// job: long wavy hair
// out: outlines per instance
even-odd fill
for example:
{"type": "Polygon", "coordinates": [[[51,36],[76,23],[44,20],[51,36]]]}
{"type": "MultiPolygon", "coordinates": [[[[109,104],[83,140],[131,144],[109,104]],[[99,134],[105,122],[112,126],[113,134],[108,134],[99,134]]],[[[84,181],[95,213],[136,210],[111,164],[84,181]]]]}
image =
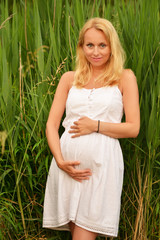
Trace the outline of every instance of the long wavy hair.
{"type": "Polygon", "coordinates": [[[124,68],[125,57],[125,53],[122,47],[117,33],[111,22],[105,19],[101,18],[90,18],[85,24],[81,30],[79,36],[79,40],[77,46],[76,62],[76,66],[74,80],[73,85],[74,85],[80,88],[84,87],[89,81],[91,78],[92,69],[91,65],[86,58],[83,51],[84,37],[85,34],[87,30],[91,28],[95,28],[97,30],[103,31],[108,42],[109,42],[111,50],[111,55],[109,59],[106,63],[106,67],[103,73],[103,74],[98,75],[100,76],[95,80],[101,82],[103,86],[110,86],[117,85],[119,81],[120,77],[121,74],[124,68]]]}

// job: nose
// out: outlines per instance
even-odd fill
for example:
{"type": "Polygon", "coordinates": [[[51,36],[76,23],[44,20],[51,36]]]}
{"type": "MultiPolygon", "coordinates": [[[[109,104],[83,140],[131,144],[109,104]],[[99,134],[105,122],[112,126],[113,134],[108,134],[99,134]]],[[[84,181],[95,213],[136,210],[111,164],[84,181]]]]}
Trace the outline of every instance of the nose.
{"type": "Polygon", "coordinates": [[[98,47],[99,46],[95,46],[94,49],[93,54],[96,56],[99,54],[98,47]]]}

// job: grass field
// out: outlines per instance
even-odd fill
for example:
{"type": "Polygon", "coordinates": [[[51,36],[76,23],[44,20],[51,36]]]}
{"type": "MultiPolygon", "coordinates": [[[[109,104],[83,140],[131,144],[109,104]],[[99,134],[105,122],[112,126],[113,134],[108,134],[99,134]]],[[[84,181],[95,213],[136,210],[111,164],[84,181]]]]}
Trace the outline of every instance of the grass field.
{"type": "MultiPolygon", "coordinates": [[[[160,240],[160,2],[156,0],[151,1],[147,0],[75,0],[49,0],[45,1],[39,0],[12,0],[0,0],[0,140],[1,144],[0,151],[0,240],[37,239],[65,239],[70,239],[70,234],[65,232],[47,231],[41,227],[42,223],[43,202],[46,179],[52,156],[48,147],[45,135],[45,126],[57,84],[62,74],[66,71],[74,69],[75,53],[79,30],[88,18],[99,16],[110,20],[118,31],[123,46],[127,54],[126,68],[131,68],[136,75],[140,94],[141,128],[140,133],[137,139],[124,139],[120,141],[124,154],[125,172],[119,235],[116,239],[123,240],[160,240]]],[[[62,133],[62,127],[59,132],[62,133]]]]}

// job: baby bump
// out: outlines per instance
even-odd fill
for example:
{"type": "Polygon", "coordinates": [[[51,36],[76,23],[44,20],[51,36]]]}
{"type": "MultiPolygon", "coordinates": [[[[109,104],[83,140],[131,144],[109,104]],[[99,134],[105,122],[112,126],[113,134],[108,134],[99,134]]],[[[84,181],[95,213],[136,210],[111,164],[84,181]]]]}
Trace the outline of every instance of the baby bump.
{"type": "Polygon", "coordinates": [[[62,134],[61,141],[61,150],[65,161],[69,160],[70,161],[80,161],[80,165],[77,167],[81,169],[88,168],[89,168],[93,170],[96,168],[98,168],[107,162],[103,159],[106,159],[108,155],[103,153],[106,152],[107,154],[107,137],[103,135],[95,133],[90,134],[81,136],[76,138],[72,138],[70,134],[66,131],[62,134]]]}

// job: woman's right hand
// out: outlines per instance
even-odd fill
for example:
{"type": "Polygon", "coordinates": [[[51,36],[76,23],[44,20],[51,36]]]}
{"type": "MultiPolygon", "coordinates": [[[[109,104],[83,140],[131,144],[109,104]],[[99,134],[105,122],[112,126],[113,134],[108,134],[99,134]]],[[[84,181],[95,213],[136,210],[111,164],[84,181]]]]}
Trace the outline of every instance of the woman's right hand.
{"type": "Polygon", "coordinates": [[[89,169],[76,169],[75,166],[80,165],[80,162],[78,161],[64,161],[59,164],[58,165],[59,168],[64,171],[71,177],[75,180],[81,182],[83,181],[81,180],[89,180],[89,178],[92,174],[91,170],[89,169]]]}

